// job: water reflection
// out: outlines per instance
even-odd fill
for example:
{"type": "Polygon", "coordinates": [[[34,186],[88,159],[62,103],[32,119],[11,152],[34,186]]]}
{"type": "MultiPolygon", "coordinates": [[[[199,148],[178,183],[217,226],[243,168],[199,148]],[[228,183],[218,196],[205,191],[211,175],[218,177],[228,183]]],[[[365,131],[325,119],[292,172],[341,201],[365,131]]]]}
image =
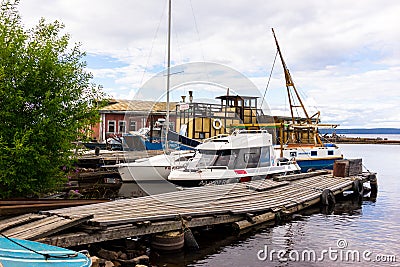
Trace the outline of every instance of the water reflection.
{"type": "MultiPolygon", "coordinates": [[[[330,248],[338,249],[338,240],[344,240],[347,245],[346,249],[361,251],[371,250],[371,257],[381,254],[388,254],[397,255],[397,266],[400,260],[400,246],[398,242],[400,235],[400,219],[398,213],[398,203],[400,203],[400,191],[398,179],[400,174],[397,166],[400,161],[400,146],[370,145],[341,145],[342,151],[349,158],[363,157],[363,164],[378,174],[379,191],[376,197],[370,195],[362,200],[349,198],[338,201],[332,214],[322,214],[319,207],[309,208],[294,216],[291,220],[275,226],[265,225],[238,235],[233,235],[228,231],[217,228],[206,233],[202,231],[196,235],[201,249],[197,252],[182,252],[176,255],[180,261],[173,261],[174,255],[159,255],[151,258],[154,260],[153,264],[173,266],[309,266],[341,266],[345,265],[366,266],[376,266],[377,262],[343,262],[328,260],[322,262],[264,261],[259,261],[256,254],[266,246],[270,249],[284,250],[288,255],[294,251],[300,251],[307,249],[318,251],[330,248]]],[[[395,264],[386,263],[382,266],[395,266],[395,264]]]]}
{"type": "MultiPolygon", "coordinates": [[[[266,246],[277,251],[282,249],[288,256],[290,251],[297,250],[304,248],[319,250],[324,247],[336,245],[336,237],[332,236],[332,231],[339,231],[344,227],[351,228],[357,218],[362,215],[359,202],[351,198],[347,198],[338,202],[334,210],[332,215],[328,215],[320,214],[320,207],[312,207],[304,210],[300,213],[294,215],[290,220],[277,225],[270,223],[259,226],[258,229],[253,229],[234,235],[230,228],[218,226],[195,233],[196,238],[201,248],[198,252],[181,252],[172,254],[152,253],[153,264],[161,265],[166,264],[168,266],[232,266],[233,262],[235,266],[269,266],[266,262],[262,262],[257,259],[256,252],[266,246]],[[333,242],[326,242],[327,238],[333,242]]],[[[288,262],[278,262],[273,263],[274,266],[295,266],[288,262]]],[[[309,264],[296,263],[296,266],[313,266],[309,264]]]]}

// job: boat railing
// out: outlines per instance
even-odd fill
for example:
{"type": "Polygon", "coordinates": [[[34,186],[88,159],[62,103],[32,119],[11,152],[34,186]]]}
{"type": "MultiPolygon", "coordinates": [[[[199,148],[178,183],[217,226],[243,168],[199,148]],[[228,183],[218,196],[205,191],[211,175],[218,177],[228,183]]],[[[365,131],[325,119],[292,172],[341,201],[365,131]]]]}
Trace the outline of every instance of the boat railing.
{"type": "Polygon", "coordinates": [[[205,169],[228,169],[228,166],[206,166],[205,169]]]}
{"type": "Polygon", "coordinates": [[[231,135],[235,136],[241,134],[251,134],[268,133],[268,131],[264,129],[256,130],[247,130],[239,129],[241,130],[236,130],[230,134],[220,134],[203,140],[203,143],[211,142],[221,138],[230,136],[231,135]]]}
{"type": "Polygon", "coordinates": [[[211,142],[216,139],[219,139],[220,138],[229,136],[229,134],[221,134],[214,136],[203,140],[203,143],[211,142]]]}
{"type": "Polygon", "coordinates": [[[254,130],[247,130],[241,129],[239,130],[235,130],[232,134],[232,135],[245,134],[253,134],[264,133],[268,133],[268,131],[264,129],[254,130]]]}

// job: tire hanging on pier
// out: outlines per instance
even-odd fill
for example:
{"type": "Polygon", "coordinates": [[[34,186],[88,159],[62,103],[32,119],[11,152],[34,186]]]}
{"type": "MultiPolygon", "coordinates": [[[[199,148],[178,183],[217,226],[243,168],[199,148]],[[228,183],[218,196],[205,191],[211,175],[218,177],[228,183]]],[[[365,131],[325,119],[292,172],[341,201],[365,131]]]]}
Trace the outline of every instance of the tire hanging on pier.
{"type": "Polygon", "coordinates": [[[369,180],[371,191],[371,198],[376,198],[377,196],[378,187],[376,173],[370,173],[369,175],[368,173],[367,179],[369,180]]]}
{"type": "Polygon", "coordinates": [[[354,180],[353,183],[352,189],[354,194],[357,196],[362,197],[363,195],[364,188],[363,187],[363,183],[359,180],[354,180]]]}
{"type": "Polygon", "coordinates": [[[332,212],[334,208],[336,203],[335,196],[331,190],[329,189],[324,189],[322,193],[320,199],[321,197],[321,203],[322,207],[326,213],[330,213],[332,212]]]}

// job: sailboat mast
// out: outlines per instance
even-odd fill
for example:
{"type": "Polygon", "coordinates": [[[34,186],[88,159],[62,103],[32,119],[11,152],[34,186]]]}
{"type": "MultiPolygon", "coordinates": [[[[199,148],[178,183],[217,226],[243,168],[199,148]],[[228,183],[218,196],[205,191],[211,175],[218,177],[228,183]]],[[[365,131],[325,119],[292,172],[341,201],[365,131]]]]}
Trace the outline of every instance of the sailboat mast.
{"type": "Polygon", "coordinates": [[[296,108],[301,107],[306,117],[307,123],[311,124],[312,122],[304,106],[299,94],[298,93],[291,76],[289,71],[283,58],[277,39],[273,27],[272,30],[275,41],[277,48],[282,64],[285,76],[287,92],[289,101],[292,120],[293,123],[295,123],[294,114],[294,108],[296,108]],[[290,92],[290,88],[292,87],[294,91],[299,102],[300,106],[297,106],[293,104],[292,98],[290,92]]]}
{"type": "Polygon", "coordinates": [[[294,114],[294,109],[297,108],[302,108],[303,111],[306,118],[306,119],[308,126],[313,125],[313,130],[315,141],[315,143],[319,145],[323,145],[323,144],[318,134],[318,130],[316,126],[316,124],[313,124],[312,119],[315,115],[318,115],[317,119],[317,123],[318,123],[319,117],[319,110],[317,113],[310,117],[308,114],[306,109],[296,88],[293,81],[289,71],[283,58],[278,42],[273,28],[272,27],[272,32],[274,37],[277,48],[282,64],[285,76],[287,92],[289,101],[292,120],[293,125],[295,125],[296,124],[294,114]],[[292,88],[296,95],[298,101],[300,105],[294,105],[293,102],[290,92],[291,87],[292,88]]]}
{"type": "Polygon", "coordinates": [[[165,124],[166,128],[165,133],[166,131],[165,144],[165,149],[168,154],[168,150],[169,152],[168,138],[170,114],[170,104],[169,106],[170,100],[169,94],[170,88],[170,61],[171,61],[170,57],[170,53],[171,33],[171,0],[167,0],[169,1],[168,18],[168,33],[167,62],[167,78],[166,99],[166,122],[165,124]]]}

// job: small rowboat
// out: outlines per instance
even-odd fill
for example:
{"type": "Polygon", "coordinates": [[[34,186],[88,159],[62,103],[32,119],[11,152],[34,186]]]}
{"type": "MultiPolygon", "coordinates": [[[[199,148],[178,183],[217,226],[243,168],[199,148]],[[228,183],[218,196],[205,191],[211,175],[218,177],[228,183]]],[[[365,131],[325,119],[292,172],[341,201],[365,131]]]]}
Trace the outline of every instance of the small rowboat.
{"type": "Polygon", "coordinates": [[[72,267],[86,267],[91,266],[91,260],[85,255],[83,253],[59,247],[49,245],[37,242],[12,238],[0,237],[0,267],[25,267],[48,266],[61,267],[65,266],[72,267]]]}

